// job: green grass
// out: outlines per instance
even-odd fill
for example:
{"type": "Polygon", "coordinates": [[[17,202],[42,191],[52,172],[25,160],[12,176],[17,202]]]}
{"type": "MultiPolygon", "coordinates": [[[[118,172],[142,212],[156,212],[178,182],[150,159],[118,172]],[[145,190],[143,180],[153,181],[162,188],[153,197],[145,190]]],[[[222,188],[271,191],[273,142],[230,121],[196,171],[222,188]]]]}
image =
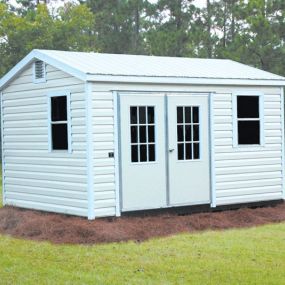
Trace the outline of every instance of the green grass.
{"type": "Polygon", "coordinates": [[[165,284],[232,284],[285,284],[285,224],[279,224],[241,230],[233,230],[222,232],[208,232],[200,234],[181,234],[173,237],[153,240],[139,244],[133,242],[90,246],[82,246],[52,245],[48,243],[44,243],[20,240],[4,236],[0,237],[0,284],[83,284],[165,284]]]}
{"type": "Polygon", "coordinates": [[[201,285],[214,284],[240,284],[263,284],[285,284],[285,223],[240,230],[231,230],[220,232],[208,232],[192,234],[182,234],[167,238],[154,239],[140,244],[132,242],[90,246],[70,245],[55,245],[45,242],[35,242],[15,239],[4,235],[0,236],[0,284],[19,285],[44,284],[81,284],[100,284],[104,285],[129,284],[139,285],[144,284],[197,284],[201,285]]]}

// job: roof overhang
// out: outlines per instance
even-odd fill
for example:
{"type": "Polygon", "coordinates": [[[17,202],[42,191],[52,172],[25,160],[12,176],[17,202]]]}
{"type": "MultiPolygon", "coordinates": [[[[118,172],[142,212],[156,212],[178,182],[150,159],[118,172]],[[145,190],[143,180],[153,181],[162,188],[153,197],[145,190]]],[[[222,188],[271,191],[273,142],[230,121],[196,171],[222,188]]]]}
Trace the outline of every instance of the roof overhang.
{"type": "Polygon", "coordinates": [[[214,78],[199,78],[177,77],[168,77],[134,76],[126,76],[120,75],[122,76],[110,75],[93,75],[89,74],[86,78],[87,81],[100,82],[128,83],[155,84],[170,84],[174,85],[177,84],[182,85],[180,84],[189,85],[205,85],[203,86],[212,85],[232,85],[259,86],[285,86],[285,80],[273,80],[251,79],[236,79],[214,78]]]}
{"type": "Polygon", "coordinates": [[[203,78],[199,77],[195,78],[191,77],[182,77],[160,76],[143,76],[121,75],[116,75],[112,74],[108,75],[104,74],[88,74],[81,70],[61,61],[38,50],[33,50],[3,77],[0,80],[0,90],[2,90],[19,74],[30,64],[36,60],[41,60],[73,76],[83,81],[99,82],[130,83],[152,84],[193,85],[201,85],[205,86],[210,85],[225,85],[262,86],[285,86],[285,80],[280,79],[248,79],[226,78],[203,78]]]}
{"type": "Polygon", "coordinates": [[[5,75],[0,79],[0,90],[2,90],[19,74],[24,70],[26,66],[30,64],[36,60],[41,60],[47,63],[76,77],[84,81],[86,81],[86,74],[68,65],[45,54],[44,54],[37,50],[34,50],[31,52],[25,57],[15,66],[5,75]]]}

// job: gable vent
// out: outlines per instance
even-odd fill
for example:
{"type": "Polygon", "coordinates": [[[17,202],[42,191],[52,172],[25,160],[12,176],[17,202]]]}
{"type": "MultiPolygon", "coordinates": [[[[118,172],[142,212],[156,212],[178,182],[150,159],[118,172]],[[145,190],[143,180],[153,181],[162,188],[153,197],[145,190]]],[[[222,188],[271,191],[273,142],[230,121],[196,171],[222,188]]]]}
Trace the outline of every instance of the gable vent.
{"type": "Polygon", "coordinates": [[[34,81],[37,82],[41,82],[45,81],[45,63],[42,61],[35,61],[34,66],[34,81]]]}

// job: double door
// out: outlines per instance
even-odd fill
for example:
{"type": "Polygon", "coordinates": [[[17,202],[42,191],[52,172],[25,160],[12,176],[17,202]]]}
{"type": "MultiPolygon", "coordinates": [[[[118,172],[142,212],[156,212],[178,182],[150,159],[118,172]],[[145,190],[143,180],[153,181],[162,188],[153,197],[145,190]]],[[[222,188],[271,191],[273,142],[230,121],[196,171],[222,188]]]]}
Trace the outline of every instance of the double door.
{"type": "Polygon", "coordinates": [[[208,96],[196,94],[120,94],[120,146],[122,211],[127,211],[175,206],[203,204],[210,202],[209,145],[208,106],[208,96]]]}

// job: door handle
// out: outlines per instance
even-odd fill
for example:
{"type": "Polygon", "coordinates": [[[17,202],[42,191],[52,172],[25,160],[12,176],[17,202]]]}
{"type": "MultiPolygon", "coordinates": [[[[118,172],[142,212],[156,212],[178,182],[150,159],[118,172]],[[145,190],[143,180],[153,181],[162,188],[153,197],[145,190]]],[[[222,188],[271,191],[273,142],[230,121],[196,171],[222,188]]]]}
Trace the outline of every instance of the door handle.
{"type": "Polygon", "coordinates": [[[173,152],[175,149],[174,148],[170,148],[169,151],[169,152],[173,152]]]}

